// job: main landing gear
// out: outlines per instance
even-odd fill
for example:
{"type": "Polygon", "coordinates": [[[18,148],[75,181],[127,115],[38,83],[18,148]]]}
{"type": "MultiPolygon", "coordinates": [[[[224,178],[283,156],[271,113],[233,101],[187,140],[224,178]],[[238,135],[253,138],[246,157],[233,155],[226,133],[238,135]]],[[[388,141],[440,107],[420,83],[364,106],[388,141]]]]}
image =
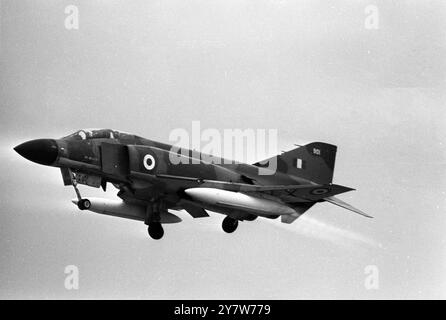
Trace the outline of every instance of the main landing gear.
{"type": "Polygon", "coordinates": [[[166,210],[163,201],[154,201],[148,205],[146,209],[146,213],[145,224],[148,225],[148,233],[151,238],[155,240],[158,240],[162,238],[164,234],[164,231],[161,223],[160,222],[160,211],[166,210]]]}
{"type": "Polygon", "coordinates": [[[157,240],[161,239],[163,237],[164,233],[163,227],[162,227],[161,223],[157,222],[152,222],[148,224],[148,232],[151,238],[157,240]]]}
{"type": "Polygon", "coordinates": [[[223,229],[226,233],[230,233],[234,232],[237,228],[238,224],[238,220],[232,218],[228,216],[226,217],[225,217],[222,223],[222,227],[223,229]]]}

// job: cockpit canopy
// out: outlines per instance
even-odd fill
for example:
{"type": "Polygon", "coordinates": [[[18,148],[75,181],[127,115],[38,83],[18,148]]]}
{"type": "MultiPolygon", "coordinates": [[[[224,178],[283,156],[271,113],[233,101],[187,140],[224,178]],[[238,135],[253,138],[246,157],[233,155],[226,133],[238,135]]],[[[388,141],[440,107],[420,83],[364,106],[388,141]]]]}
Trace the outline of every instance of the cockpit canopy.
{"type": "Polygon", "coordinates": [[[72,134],[62,138],[66,140],[79,140],[100,139],[117,139],[133,137],[133,135],[115,130],[109,129],[81,129],[72,134]]]}

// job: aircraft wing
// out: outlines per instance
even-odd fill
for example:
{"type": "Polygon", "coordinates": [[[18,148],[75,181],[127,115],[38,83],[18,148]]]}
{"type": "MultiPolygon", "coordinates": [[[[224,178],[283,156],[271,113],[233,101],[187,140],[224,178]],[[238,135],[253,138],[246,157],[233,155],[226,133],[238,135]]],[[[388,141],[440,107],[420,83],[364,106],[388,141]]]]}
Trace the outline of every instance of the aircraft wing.
{"type": "MultiPolygon", "coordinates": [[[[268,192],[279,193],[279,196],[284,202],[296,202],[296,198],[311,202],[326,201],[356,213],[365,217],[372,218],[373,217],[345,202],[333,196],[353,190],[355,189],[335,184],[301,185],[274,185],[264,186],[214,181],[203,181],[203,187],[212,187],[235,191],[250,192],[268,192]]],[[[282,222],[287,223],[292,223],[301,214],[307,209],[297,215],[292,215],[288,217],[282,217],[282,222]]]]}
{"type": "MultiPolygon", "coordinates": [[[[354,190],[353,188],[335,184],[316,184],[294,185],[258,185],[243,183],[225,182],[225,181],[201,179],[200,178],[161,174],[157,174],[156,178],[171,180],[178,180],[186,182],[192,187],[199,187],[214,188],[237,192],[252,192],[269,193],[280,198],[286,203],[312,202],[327,201],[357,213],[367,216],[368,215],[332,196],[354,190]]],[[[153,180],[153,176],[137,173],[132,173],[137,177],[142,179],[153,180]]],[[[204,216],[206,215],[195,212],[191,215],[204,216]]]]}
{"type": "Polygon", "coordinates": [[[231,191],[252,192],[268,192],[281,191],[288,196],[303,199],[309,201],[319,201],[332,196],[354,190],[351,188],[334,184],[325,184],[289,185],[253,185],[237,183],[233,183],[209,180],[204,180],[200,186],[201,187],[206,187],[217,188],[231,191]]]}
{"type": "MultiPolygon", "coordinates": [[[[285,195],[289,198],[300,199],[304,201],[323,201],[325,198],[353,190],[355,189],[335,184],[317,184],[295,185],[257,185],[241,183],[228,182],[216,180],[209,180],[190,177],[186,177],[162,174],[159,174],[155,177],[165,179],[182,180],[192,184],[192,186],[220,189],[237,192],[278,192],[285,195]]],[[[144,179],[146,175],[139,175],[144,179]]]]}

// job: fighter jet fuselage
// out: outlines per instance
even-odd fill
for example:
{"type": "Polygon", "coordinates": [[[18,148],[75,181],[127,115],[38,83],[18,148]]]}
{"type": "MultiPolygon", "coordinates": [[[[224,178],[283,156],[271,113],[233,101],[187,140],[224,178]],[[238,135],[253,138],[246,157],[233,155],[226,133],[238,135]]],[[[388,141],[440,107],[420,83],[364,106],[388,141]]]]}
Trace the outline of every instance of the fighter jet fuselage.
{"type": "Polygon", "coordinates": [[[148,226],[149,234],[155,239],[160,239],[164,233],[162,224],[180,222],[181,218],[169,211],[176,210],[185,210],[195,218],[208,216],[207,210],[224,214],[223,229],[229,233],[236,229],[239,221],[251,221],[259,217],[275,219],[280,216],[283,223],[291,223],[317,202],[327,201],[365,216],[367,215],[333,196],[354,189],[332,184],[336,147],[330,144],[316,142],[292,150],[260,163],[250,164],[237,163],[214,157],[209,161],[210,157],[196,151],[181,149],[175,146],[146,139],[135,135],[108,129],[80,130],[66,137],[58,139],[39,139],[26,142],[14,148],[23,157],[36,163],[60,168],[64,185],[72,185],[76,192],[77,197],[73,202],[82,210],[87,210],[99,213],[144,221],[148,226]],[[118,200],[82,197],[78,188],[78,184],[106,189],[109,182],[119,189],[118,200]],[[265,167],[265,163],[275,162],[274,170],[265,167]]]}

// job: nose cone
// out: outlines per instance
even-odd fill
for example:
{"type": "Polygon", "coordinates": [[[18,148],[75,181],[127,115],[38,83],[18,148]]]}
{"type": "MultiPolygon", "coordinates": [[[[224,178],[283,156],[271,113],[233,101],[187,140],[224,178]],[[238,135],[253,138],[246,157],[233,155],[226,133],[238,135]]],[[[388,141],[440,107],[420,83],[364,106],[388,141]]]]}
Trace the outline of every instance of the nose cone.
{"type": "Polygon", "coordinates": [[[50,165],[54,163],[58,156],[58,147],[56,141],[52,139],[38,139],[25,142],[15,147],[14,150],[22,156],[27,159],[34,162],[45,165],[50,165]]]}

